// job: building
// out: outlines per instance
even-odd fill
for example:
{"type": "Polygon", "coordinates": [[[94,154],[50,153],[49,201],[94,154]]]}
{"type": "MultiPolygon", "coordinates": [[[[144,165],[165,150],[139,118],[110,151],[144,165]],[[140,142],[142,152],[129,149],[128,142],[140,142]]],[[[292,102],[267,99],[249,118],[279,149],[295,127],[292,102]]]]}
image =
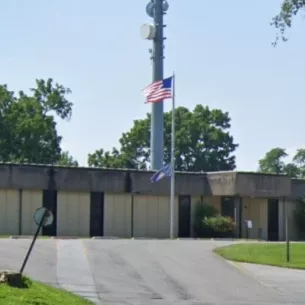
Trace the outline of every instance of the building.
{"type": "MultiPolygon", "coordinates": [[[[42,165],[12,164],[2,163],[0,167],[0,235],[28,235],[34,233],[36,225],[32,218],[37,208],[44,206],[54,213],[54,224],[45,228],[41,234],[53,236],[107,236],[127,238],[136,237],[169,238],[169,203],[170,183],[169,179],[164,179],[157,183],[151,184],[150,179],[152,172],[121,169],[109,169],[61,167],[42,165]]],[[[259,238],[267,240],[283,240],[285,236],[285,212],[288,216],[291,239],[297,239],[297,232],[293,222],[294,198],[305,195],[305,180],[292,180],[286,176],[229,171],[231,172],[197,173],[187,173],[177,172],[176,177],[175,232],[177,237],[193,237],[192,225],[195,205],[203,203],[214,205],[223,215],[230,215],[235,218],[237,225],[237,234],[241,237],[259,238]],[[253,227],[247,231],[246,220],[252,220],[253,227]]]]}

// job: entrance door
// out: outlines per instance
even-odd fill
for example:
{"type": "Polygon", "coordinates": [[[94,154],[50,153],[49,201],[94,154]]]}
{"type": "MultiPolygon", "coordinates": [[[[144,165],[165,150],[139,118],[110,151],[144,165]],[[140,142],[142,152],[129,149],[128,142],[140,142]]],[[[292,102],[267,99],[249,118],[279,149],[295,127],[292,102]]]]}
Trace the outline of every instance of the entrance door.
{"type": "Polygon", "coordinates": [[[191,235],[191,196],[187,195],[183,195],[179,196],[179,203],[178,201],[179,207],[179,221],[178,236],[184,238],[190,237],[191,235]]]}
{"type": "Polygon", "coordinates": [[[233,197],[222,197],[221,200],[221,215],[224,216],[231,217],[234,221],[235,219],[235,198],[233,197]]]}
{"type": "Polygon", "coordinates": [[[278,241],[279,239],[279,200],[277,199],[268,199],[268,240],[271,241],[278,241]]]}
{"type": "Polygon", "coordinates": [[[43,193],[43,207],[44,207],[52,212],[54,219],[52,225],[45,227],[42,228],[42,235],[47,236],[56,236],[57,234],[57,191],[55,190],[44,190],[43,193]]]}
{"type": "Polygon", "coordinates": [[[104,234],[104,193],[102,192],[91,192],[90,201],[90,236],[103,236],[104,234]]]}

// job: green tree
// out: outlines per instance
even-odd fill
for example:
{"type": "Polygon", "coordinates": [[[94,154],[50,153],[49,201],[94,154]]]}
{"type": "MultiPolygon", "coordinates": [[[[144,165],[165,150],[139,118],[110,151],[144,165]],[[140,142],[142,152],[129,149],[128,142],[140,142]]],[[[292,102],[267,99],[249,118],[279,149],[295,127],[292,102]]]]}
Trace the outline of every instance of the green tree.
{"type": "Polygon", "coordinates": [[[292,160],[293,161],[289,163],[285,163],[284,160],[288,155],[285,149],[281,148],[274,148],[267,152],[265,156],[259,162],[259,171],[264,173],[281,174],[285,174],[293,178],[305,178],[305,148],[298,149],[292,160]]]}
{"type": "MultiPolygon", "coordinates": [[[[184,107],[178,107],[175,112],[176,136],[175,142],[176,148],[175,152],[176,164],[176,170],[189,171],[207,171],[230,170],[235,169],[235,157],[233,154],[238,146],[234,141],[229,132],[231,120],[228,113],[217,109],[210,109],[201,105],[197,105],[192,112],[184,107]]],[[[139,120],[135,120],[132,128],[128,132],[123,133],[119,141],[121,146],[120,149],[113,149],[112,152],[105,152],[103,148],[88,156],[88,162],[89,166],[132,168],[147,168],[150,162],[150,114],[147,114],[146,118],[139,120]]],[[[164,159],[165,163],[170,162],[171,130],[171,111],[164,114],[164,159]]]]}
{"type": "Polygon", "coordinates": [[[286,163],[284,169],[283,174],[285,174],[291,177],[292,178],[299,178],[301,177],[301,173],[300,169],[296,164],[292,163],[288,163],[287,165],[286,163]]]}
{"type": "Polygon", "coordinates": [[[271,25],[275,26],[275,28],[279,30],[279,33],[277,33],[276,40],[273,45],[276,46],[280,38],[283,42],[287,41],[287,39],[285,35],[286,29],[291,27],[293,18],[294,16],[298,15],[301,10],[304,10],[305,6],[305,0],[284,0],[281,7],[280,13],[273,18],[271,25]]]}
{"type": "Polygon", "coordinates": [[[59,165],[65,166],[63,165],[72,166],[78,166],[78,163],[68,151],[64,151],[62,152],[61,152],[59,161],[56,163],[59,165]]]}
{"type": "Polygon", "coordinates": [[[14,92],[8,90],[7,85],[0,85],[0,159],[2,162],[39,163],[47,163],[51,164],[56,163],[60,160],[61,149],[60,146],[62,137],[58,135],[54,118],[54,113],[63,119],[70,119],[72,112],[72,104],[64,97],[72,91],[57,84],[54,85],[52,78],[46,81],[42,80],[36,80],[36,88],[31,89],[32,95],[27,95],[21,91],[16,95],[14,92]]]}
{"type": "Polygon", "coordinates": [[[299,177],[305,178],[305,149],[303,148],[300,149],[298,149],[294,157],[293,156],[293,161],[296,165],[298,168],[299,173],[299,177]]]}
{"type": "Polygon", "coordinates": [[[136,166],[133,162],[133,161],[128,159],[128,158],[125,154],[121,154],[116,148],[113,148],[111,152],[100,149],[96,150],[93,154],[88,154],[88,162],[87,162],[90,167],[95,167],[114,168],[136,168],[136,166]]]}
{"type": "Polygon", "coordinates": [[[266,153],[266,155],[260,160],[259,161],[259,171],[264,173],[283,174],[285,170],[285,162],[282,160],[288,155],[285,150],[285,149],[277,147],[277,148],[272,149],[266,153]]]}

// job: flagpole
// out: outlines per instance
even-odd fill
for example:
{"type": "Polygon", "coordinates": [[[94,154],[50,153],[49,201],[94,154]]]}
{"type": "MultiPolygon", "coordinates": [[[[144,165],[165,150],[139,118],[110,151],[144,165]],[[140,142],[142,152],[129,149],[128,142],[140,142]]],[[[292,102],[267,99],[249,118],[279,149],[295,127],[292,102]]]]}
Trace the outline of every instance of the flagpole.
{"type": "Polygon", "coordinates": [[[171,142],[171,169],[172,173],[171,175],[170,196],[170,237],[172,240],[175,236],[174,216],[175,206],[175,73],[173,73],[172,82],[172,111],[171,142]]]}

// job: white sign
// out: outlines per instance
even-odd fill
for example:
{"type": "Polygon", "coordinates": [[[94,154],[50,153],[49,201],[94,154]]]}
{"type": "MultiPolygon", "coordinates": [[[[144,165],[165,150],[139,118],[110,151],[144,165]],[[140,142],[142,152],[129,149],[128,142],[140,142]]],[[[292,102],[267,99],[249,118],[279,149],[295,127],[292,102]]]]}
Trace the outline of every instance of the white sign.
{"type": "Polygon", "coordinates": [[[43,207],[37,209],[34,215],[35,224],[40,225],[41,222],[44,215],[45,215],[44,221],[42,224],[43,228],[44,227],[48,226],[52,224],[54,219],[53,215],[51,211],[43,207]]]}
{"type": "Polygon", "coordinates": [[[252,229],[253,225],[251,220],[247,220],[247,225],[248,229],[252,229]]]}

